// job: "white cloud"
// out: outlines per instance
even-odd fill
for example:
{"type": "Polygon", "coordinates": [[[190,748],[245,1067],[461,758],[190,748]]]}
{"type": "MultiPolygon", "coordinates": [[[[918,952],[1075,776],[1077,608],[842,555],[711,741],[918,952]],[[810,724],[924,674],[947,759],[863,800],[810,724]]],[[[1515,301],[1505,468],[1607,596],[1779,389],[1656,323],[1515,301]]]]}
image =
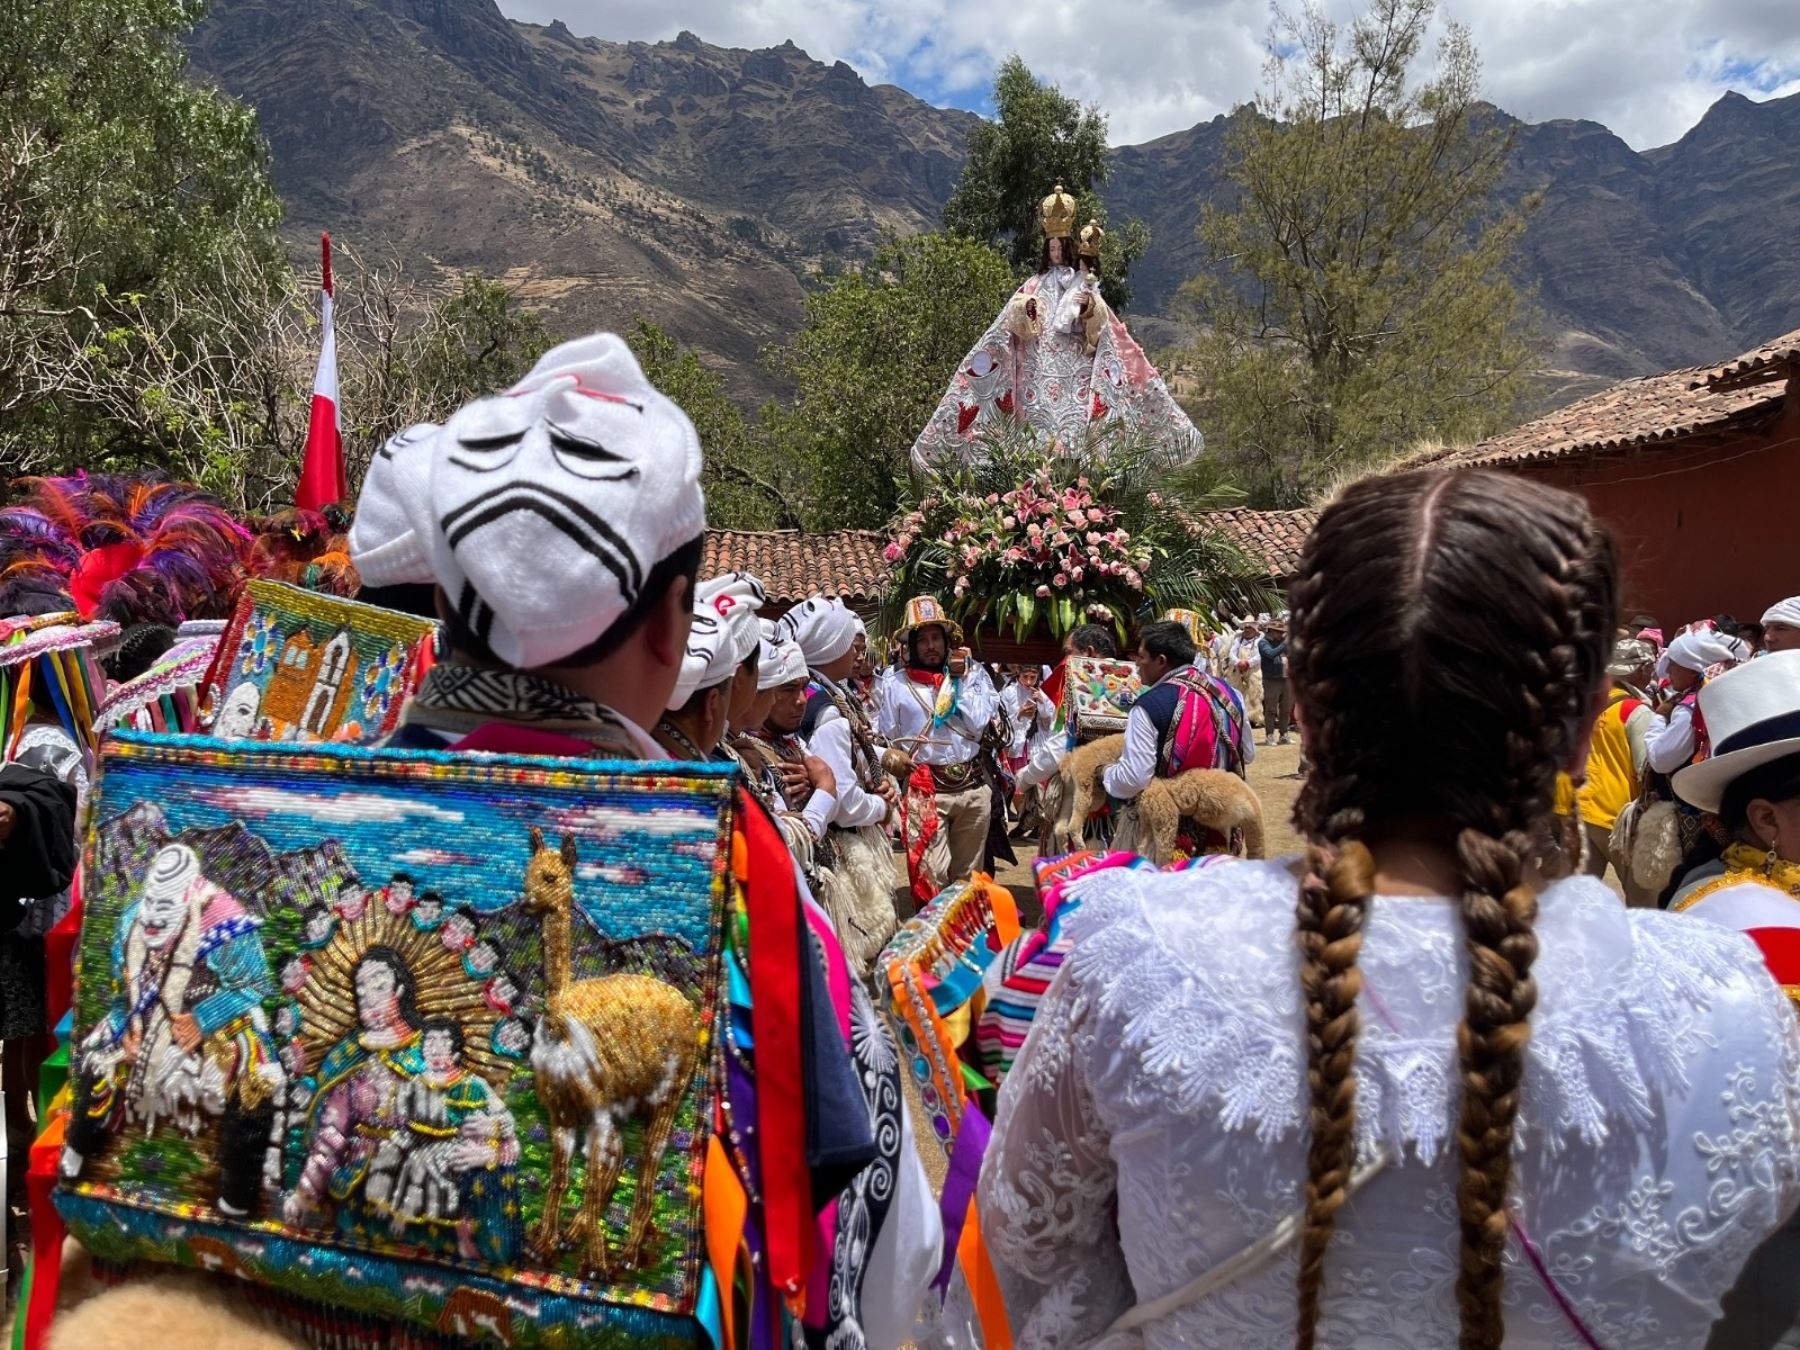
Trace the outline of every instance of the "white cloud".
{"type": "MultiPolygon", "coordinates": [[[[561,17],[575,33],[615,40],[664,40],[687,28],[716,46],[766,47],[791,39],[821,61],[844,60],[872,81],[898,83],[934,101],[979,102],[1000,58],[1017,51],[1036,73],[1108,111],[1114,144],[1135,143],[1192,126],[1250,98],[1260,78],[1269,13],[1265,0],[1044,0],[1018,5],[974,5],[948,0],[664,0],[500,0],[506,14],[538,23],[561,17]]],[[[1576,117],[1605,123],[1638,149],[1675,140],[1729,87],[1759,99],[1800,91],[1800,29],[1793,0],[1641,0],[1623,9],[1613,0],[1442,0],[1442,14],[1468,24],[1484,60],[1486,96],[1529,121],[1576,117]]],[[[1354,0],[1326,0],[1326,9],[1341,19],[1360,7],[1354,0]]]]}
{"type": "Polygon", "coordinates": [[[553,811],[550,823],[557,829],[580,833],[616,834],[633,833],[664,837],[713,833],[718,829],[718,817],[702,811],[685,808],[655,808],[642,810],[608,805],[588,805],[553,811]]]}
{"type": "Polygon", "coordinates": [[[308,815],[320,820],[397,822],[414,816],[452,824],[462,824],[466,818],[462,812],[441,808],[427,802],[370,793],[318,794],[255,786],[203,790],[199,795],[204,801],[239,815],[262,817],[270,815],[308,815]]]}
{"type": "Polygon", "coordinates": [[[479,860],[463,853],[432,847],[414,847],[396,855],[394,861],[404,864],[422,867],[429,866],[450,866],[474,862],[479,860]]]}

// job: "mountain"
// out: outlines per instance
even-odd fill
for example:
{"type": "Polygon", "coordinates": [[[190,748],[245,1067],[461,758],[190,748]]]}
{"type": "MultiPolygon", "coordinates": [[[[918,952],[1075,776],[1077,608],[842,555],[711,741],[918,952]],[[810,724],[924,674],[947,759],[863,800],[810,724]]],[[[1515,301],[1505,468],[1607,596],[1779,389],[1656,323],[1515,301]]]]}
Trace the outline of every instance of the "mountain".
{"type": "Polygon", "coordinates": [[[892,86],[869,87],[846,64],[824,65],[791,44],[760,52],[714,48],[685,33],[669,44],[618,44],[574,36],[566,27],[511,24],[490,0],[216,0],[191,38],[194,69],[255,107],[271,146],[278,183],[296,236],[325,227],[373,252],[392,251],[446,270],[479,269],[506,277],[526,301],[548,309],[553,329],[627,325],[639,310],[707,354],[746,396],[768,392],[757,352],[800,327],[808,280],[845,258],[867,253],[885,228],[908,232],[932,226],[958,175],[970,114],[937,109],[892,86]]]}
{"type": "MultiPolygon", "coordinates": [[[[933,228],[957,177],[972,113],[936,108],[893,86],[870,86],[847,65],[817,62],[792,43],[756,52],[714,47],[685,32],[669,43],[618,43],[505,19],[492,0],[214,0],[190,43],[195,70],[258,108],[296,242],[324,226],[374,252],[393,251],[443,273],[474,268],[504,277],[560,331],[627,324],[639,310],[700,352],[746,401],[775,392],[757,354],[802,325],[806,294],[847,259],[866,255],[884,232],[933,228]]],[[[1676,144],[1640,153],[1592,121],[1509,122],[1518,140],[1505,189],[1545,194],[1520,250],[1519,278],[1534,291],[1551,339],[1552,397],[1568,398],[1614,379],[1722,358],[1800,324],[1800,95],[1761,103],[1727,94],[1676,144]]],[[[1194,234],[1199,199],[1222,199],[1228,122],[1222,117],[1144,144],[1116,149],[1106,196],[1110,214],[1151,224],[1153,245],[1134,270],[1134,325],[1153,346],[1180,336],[1168,315],[1180,283],[1203,263],[1194,234]]]]}

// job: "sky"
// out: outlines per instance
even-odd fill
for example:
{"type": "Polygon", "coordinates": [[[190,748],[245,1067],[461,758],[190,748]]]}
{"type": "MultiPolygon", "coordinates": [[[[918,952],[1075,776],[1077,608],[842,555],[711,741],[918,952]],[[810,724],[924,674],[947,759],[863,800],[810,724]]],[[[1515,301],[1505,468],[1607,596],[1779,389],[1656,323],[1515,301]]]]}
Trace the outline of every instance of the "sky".
{"type": "MultiPolygon", "coordinates": [[[[768,47],[791,39],[818,60],[847,62],[872,83],[896,83],[933,104],[985,111],[993,71],[1003,57],[1017,51],[1037,75],[1107,112],[1112,143],[1135,144],[1206,121],[1253,96],[1265,60],[1270,14],[1268,0],[1041,0],[988,6],[957,0],[498,0],[512,18],[543,23],[559,17],[577,34],[615,41],[671,39],[683,28],[720,47],[768,47]]],[[[1675,141],[1729,88],[1758,100],[1800,92],[1800,0],[1444,0],[1439,13],[1468,26],[1484,63],[1484,97],[1528,122],[1576,117],[1604,123],[1638,150],[1675,141]]],[[[1335,18],[1353,13],[1356,0],[1321,0],[1335,18]]]]}

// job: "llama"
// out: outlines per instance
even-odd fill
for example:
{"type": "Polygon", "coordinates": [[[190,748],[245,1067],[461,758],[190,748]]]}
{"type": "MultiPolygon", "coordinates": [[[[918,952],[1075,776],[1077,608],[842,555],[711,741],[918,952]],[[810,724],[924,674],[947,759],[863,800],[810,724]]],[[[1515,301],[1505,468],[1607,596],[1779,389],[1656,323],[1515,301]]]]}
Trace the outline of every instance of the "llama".
{"type": "Polygon", "coordinates": [[[655,1178],[700,1054],[701,1030],[695,1007],[676,987],[648,975],[620,974],[571,983],[570,936],[577,851],[573,836],[564,835],[560,851],[549,849],[539,828],[529,830],[533,852],[526,869],[524,904],[527,912],[541,917],[546,998],[531,1052],[536,1092],[550,1124],[553,1157],[542,1213],[530,1242],[536,1257],[550,1265],[564,1242],[578,1249],[583,1270],[605,1276],[641,1266],[651,1221],[655,1178]],[[626,1241],[615,1264],[608,1251],[604,1219],[624,1165],[623,1126],[636,1115],[646,1116],[636,1192],[626,1241]],[[564,1234],[560,1215],[579,1134],[585,1131],[586,1178],[579,1216],[564,1234]]]}

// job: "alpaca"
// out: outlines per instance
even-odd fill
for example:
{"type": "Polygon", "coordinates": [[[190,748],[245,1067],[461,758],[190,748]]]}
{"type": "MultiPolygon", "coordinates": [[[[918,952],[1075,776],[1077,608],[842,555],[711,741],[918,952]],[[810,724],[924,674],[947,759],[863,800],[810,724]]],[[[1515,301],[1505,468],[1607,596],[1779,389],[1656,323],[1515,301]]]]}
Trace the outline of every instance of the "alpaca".
{"type": "Polygon", "coordinates": [[[1059,799],[1057,815],[1049,831],[1050,850],[1060,852],[1083,847],[1083,828],[1097,801],[1103,800],[1105,792],[1100,779],[1105,770],[1118,760],[1123,751],[1124,737],[1122,733],[1100,738],[1073,748],[1058,767],[1059,799]]]}
{"type": "Polygon", "coordinates": [[[648,975],[622,974],[570,982],[570,933],[577,854],[574,837],[565,835],[559,852],[548,847],[539,829],[531,827],[532,855],[526,869],[524,908],[542,919],[546,999],[531,1053],[536,1092],[549,1121],[554,1155],[542,1213],[531,1240],[537,1259],[550,1265],[564,1240],[560,1215],[578,1135],[585,1130],[586,1178],[579,1215],[565,1236],[568,1244],[580,1249],[582,1269],[605,1276],[641,1265],[652,1214],[656,1175],[700,1054],[701,1028],[695,1008],[678,988],[648,975]],[[639,1114],[647,1116],[628,1235],[616,1265],[609,1256],[603,1223],[624,1165],[623,1126],[639,1114]]]}
{"type": "MultiPolygon", "coordinates": [[[[1264,829],[1260,800],[1239,776],[1221,770],[1195,769],[1171,779],[1154,779],[1137,800],[1138,826],[1135,837],[1142,852],[1162,863],[1173,855],[1177,825],[1185,816],[1229,838],[1234,828],[1242,828],[1247,857],[1264,857],[1264,829]]],[[[1102,774],[1123,754],[1123,734],[1101,738],[1072,750],[1059,768],[1061,806],[1049,840],[1054,851],[1066,851],[1082,847],[1084,825],[1096,802],[1104,797],[1102,774]]],[[[1121,847],[1131,841],[1121,835],[1121,847]]]]}
{"type": "Polygon", "coordinates": [[[1191,769],[1171,779],[1154,779],[1137,799],[1139,850],[1159,864],[1169,862],[1174,855],[1180,821],[1185,817],[1228,839],[1241,828],[1246,858],[1259,859],[1265,856],[1263,812],[1257,794],[1237,774],[1215,769],[1191,769]]]}

